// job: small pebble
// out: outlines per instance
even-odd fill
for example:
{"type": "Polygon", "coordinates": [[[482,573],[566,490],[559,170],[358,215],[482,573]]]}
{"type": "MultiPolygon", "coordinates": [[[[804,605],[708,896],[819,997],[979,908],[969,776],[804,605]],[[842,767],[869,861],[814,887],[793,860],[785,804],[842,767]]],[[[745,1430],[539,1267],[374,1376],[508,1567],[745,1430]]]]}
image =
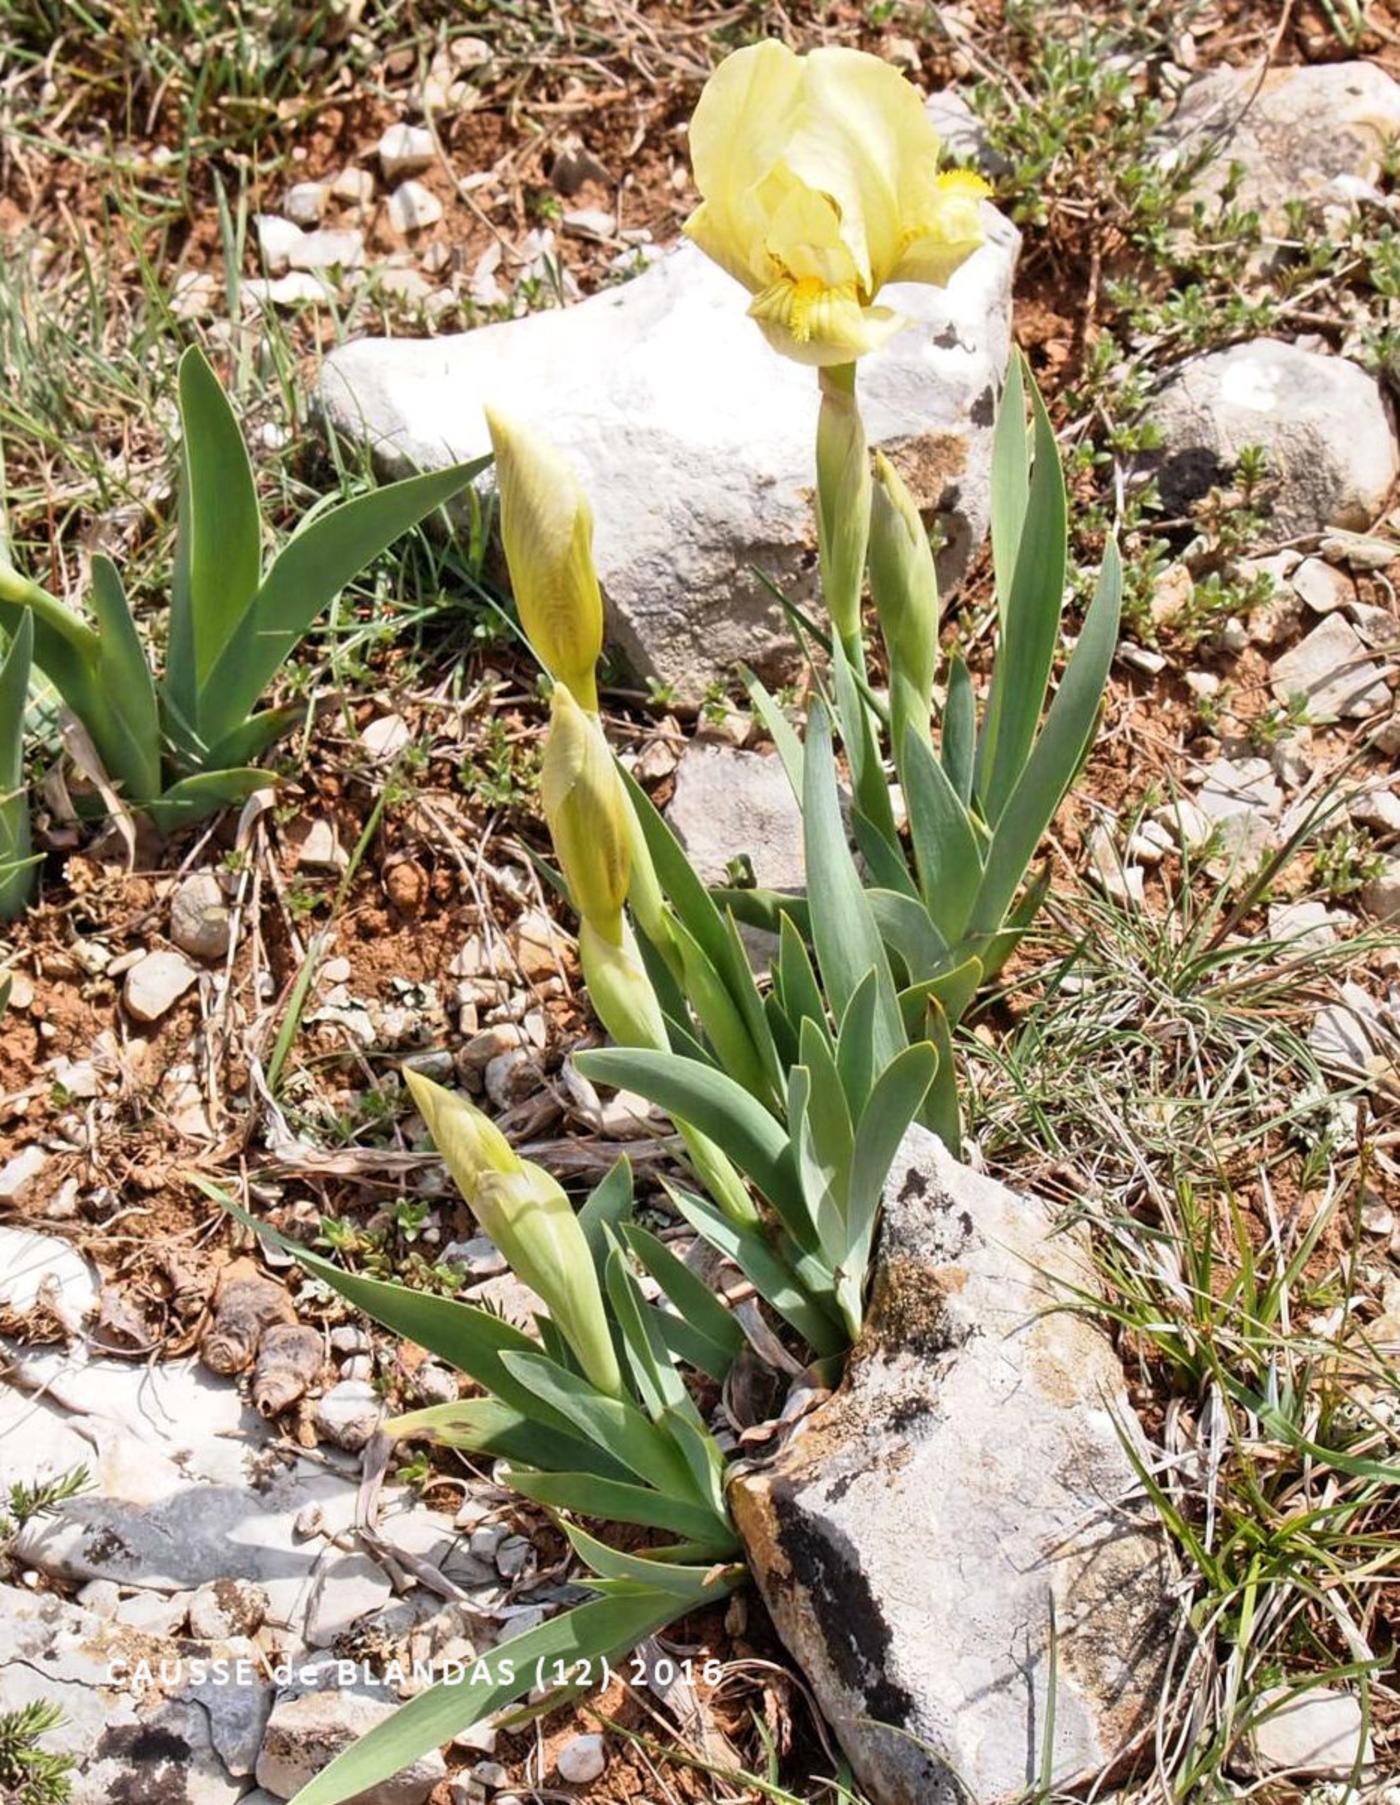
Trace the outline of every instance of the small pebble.
{"type": "Polygon", "coordinates": [[[603,1736],[596,1734],[585,1734],[574,1737],[560,1749],[557,1759],[557,1770],[560,1778],[572,1784],[585,1784],[601,1776],[608,1764],[603,1736]]]}
{"type": "Polygon", "coordinates": [[[432,192],[420,182],[410,180],[400,184],[391,195],[388,208],[391,225],[396,232],[405,235],[428,228],[440,221],[443,216],[442,204],[432,192]]]}
{"type": "Polygon", "coordinates": [[[285,216],[299,227],[311,228],[319,225],[325,213],[329,190],[323,183],[314,181],[295,183],[284,196],[283,209],[285,216]]]}
{"type": "Polygon", "coordinates": [[[399,123],[389,127],[382,135],[378,147],[378,156],[385,182],[396,183],[429,167],[434,160],[435,150],[433,135],[425,128],[399,123]]]}

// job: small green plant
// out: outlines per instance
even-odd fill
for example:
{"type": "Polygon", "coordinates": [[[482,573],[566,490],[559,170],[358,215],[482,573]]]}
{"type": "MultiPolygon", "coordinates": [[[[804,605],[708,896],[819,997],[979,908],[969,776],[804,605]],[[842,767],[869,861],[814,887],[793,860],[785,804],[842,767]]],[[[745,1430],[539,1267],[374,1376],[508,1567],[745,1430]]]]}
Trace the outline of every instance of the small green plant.
{"type": "Polygon", "coordinates": [[[38,1517],[52,1514],[62,1503],[86,1490],[92,1482],[87,1467],[80,1466],[56,1478],[33,1485],[23,1482],[15,1482],[10,1486],[5,1508],[0,1514],[0,1547],[9,1542],[31,1521],[38,1517]]]}
{"type": "Polygon", "coordinates": [[[72,1775],[76,1764],[72,1755],[49,1753],[39,1747],[40,1739],[58,1729],[65,1721],[62,1709],[55,1703],[37,1700],[19,1709],[0,1715],[0,1796],[10,1805],[65,1805],[72,1795],[72,1775]]]}
{"type": "Polygon", "coordinates": [[[321,612],[358,571],[401,535],[466,486],[487,460],[401,480],[313,515],[263,570],[262,530],[252,467],[234,411],[203,354],[193,347],[182,358],[179,374],[181,437],[177,548],[171,590],[167,655],[162,680],[153,677],[116,565],[102,553],[92,558],[91,620],[6,566],[0,564],[0,624],[13,634],[23,619],[32,621],[34,658],[83,728],[104,774],[126,805],[146,811],[161,832],[171,832],[241,798],[268,778],[249,765],[302,714],[302,706],[258,710],[264,692],[321,612]]]}

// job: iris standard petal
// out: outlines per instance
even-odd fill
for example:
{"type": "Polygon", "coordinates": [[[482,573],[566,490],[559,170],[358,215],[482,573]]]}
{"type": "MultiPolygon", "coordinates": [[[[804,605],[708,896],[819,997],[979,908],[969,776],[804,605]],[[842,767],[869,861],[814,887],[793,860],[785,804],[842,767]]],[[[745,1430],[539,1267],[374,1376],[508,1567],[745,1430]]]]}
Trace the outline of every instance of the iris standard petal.
{"type": "Polygon", "coordinates": [[[890,279],[942,285],[984,240],[982,201],[991,191],[984,179],[969,171],[950,171],[938,177],[921,213],[908,216],[904,244],[890,279]]]}

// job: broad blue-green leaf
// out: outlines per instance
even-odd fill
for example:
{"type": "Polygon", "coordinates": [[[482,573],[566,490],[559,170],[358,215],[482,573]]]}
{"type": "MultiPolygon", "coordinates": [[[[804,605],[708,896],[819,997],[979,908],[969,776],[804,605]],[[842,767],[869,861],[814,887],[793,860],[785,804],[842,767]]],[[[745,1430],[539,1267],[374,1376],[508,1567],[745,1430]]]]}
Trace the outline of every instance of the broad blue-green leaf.
{"type": "Polygon", "coordinates": [[[907,1033],[911,1039],[922,1037],[924,1013],[931,1003],[937,1003],[952,1023],[959,1021],[983,981],[984,972],[981,959],[973,954],[956,966],[901,992],[900,1001],[907,1033]]]}
{"type": "Polygon", "coordinates": [[[687,858],[674,834],[629,771],[617,766],[632,803],[662,890],[675,912],[720,977],[726,991],[748,1021],[748,991],[757,1000],[757,992],[748,958],[687,858]]]}
{"type": "Polygon", "coordinates": [[[975,904],[982,873],[981,849],[967,813],[942,768],[923,739],[912,728],[907,730],[902,751],[901,772],[922,897],[933,925],[948,944],[955,944],[965,929],[975,904]]]}
{"type": "Polygon", "coordinates": [[[838,635],[833,638],[832,658],[842,737],[851,773],[855,808],[889,850],[897,855],[899,847],[888,784],[884,773],[872,717],[856,685],[854,674],[838,635]]]}
{"type": "Polygon", "coordinates": [[[717,908],[733,915],[738,922],[761,931],[779,936],[784,920],[792,920],[800,934],[805,934],[809,924],[809,910],[806,897],[765,888],[740,888],[718,887],[709,892],[717,908]]]}
{"type": "Polygon", "coordinates": [[[875,889],[868,892],[868,900],[885,943],[903,963],[912,981],[917,982],[937,968],[948,952],[947,944],[934,925],[923,902],[887,890],[875,889]]]}
{"type": "Polygon", "coordinates": [[[34,860],[31,851],[30,814],[23,768],[23,733],[34,641],[34,619],[26,611],[19,620],[4,658],[0,660],[0,920],[10,920],[20,914],[31,896],[35,879],[34,860]]]}
{"type": "MultiPolygon", "coordinates": [[[[442,1682],[416,1697],[350,1745],[297,1794],[296,1805],[338,1805],[376,1785],[532,1689],[541,1662],[546,1673],[576,1668],[579,1664],[620,1656],[690,1608],[685,1600],[659,1586],[634,1586],[629,1590],[613,1589],[484,1654],[464,1679],[442,1682]]],[[[735,1581],[716,1581],[716,1596],[723,1596],[735,1581]]]]}
{"type": "Polygon", "coordinates": [[[629,1221],[622,1226],[622,1234],[627,1245],[689,1325],[722,1351],[731,1360],[742,1351],[745,1339],[741,1329],[730,1312],[719,1300],[709,1286],[649,1230],[629,1221]]]}
{"type": "Polygon", "coordinates": [[[946,1013],[934,1000],[928,1008],[926,1032],[937,1055],[937,1069],[927,1094],[920,1116],[921,1123],[938,1137],[955,1157],[959,1157],[961,1149],[961,1116],[956,1084],[956,1073],[950,1025],[946,1013]]]}
{"type": "Polygon", "coordinates": [[[686,1498],[693,1491],[687,1466],[668,1437],[660,1432],[637,1406],[599,1391],[587,1380],[570,1372],[538,1351],[502,1353],[501,1361],[518,1384],[547,1406],[552,1420],[562,1416],[576,1432],[598,1442],[639,1478],[667,1494],[686,1498]]]}
{"type": "Polygon", "coordinates": [[[608,1229],[620,1227],[631,1214],[634,1199],[632,1169],[629,1161],[624,1154],[618,1158],[603,1179],[594,1188],[578,1211],[578,1220],[590,1247],[601,1280],[610,1251],[608,1229]]]}
{"type": "Polygon", "coordinates": [[[822,705],[815,704],[810,715],[805,753],[804,842],[813,938],[827,996],[838,1019],[866,973],[874,969],[879,993],[876,1014],[876,1058],[883,1065],[900,1048],[902,1037],[894,988],[883,944],[848,847],[840,811],[828,717],[822,705]]]}
{"type": "Polygon", "coordinates": [[[1040,870],[1018,898],[1001,931],[987,939],[980,956],[983,968],[981,982],[988,983],[994,980],[1034,920],[1049,890],[1051,873],[1047,862],[1040,870]]]}
{"type": "Polygon", "coordinates": [[[547,1471],[568,1472],[582,1471],[614,1482],[631,1483],[632,1473],[603,1447],[549,1425],[491,1396],[479,1396],[431,1406],[388,1420],[384,1426],[387,1432],[398,1437],[426,1436],[446,1446],[466,1448],[547,1471]]]}
{"type": "Polygon", "coordinates": [[[234,729],[253,709],[280,667],[334,597],[383,550],[468,485],[490,460],[482,458],[437,472],[407,478],[336,505],[297,532],[277,556],[238,625],[201,683],[197,716],[203,735],[212,742],[234,729]]]}
{"type": "Polygon", "coordinates": [[[712,1561],[702,1565],[677,1565],[668,1549],[638,1553],[629,1553],[612,1548],[576,1525],[565,1521],[560,1525],[574,1550],[593,1572],[604,1578],[627,1580],[675,1593],[678,1597],[689,1601],[690,1608],[712,1601],[716,1595],[717,1582],[712,1561]]]}
{"type": "Polygon", "coordinates": [[[124,800],[137,806],[158,795],[161,789],[161,739],[155,689],[145,649],[137,632],[119,574],[111,560],[101,553],[93,556],[91,603],[99,631],[99,659],[94,681],[100,686],[110,724],[85,720],[111,777],[120,784],[124,800]]]}
{"type": "Polygon", "coordinates": [[[166,682],[180,712],[199,728],[201,691],[246,614],[259,583],[261,557],[260,524],[254,476],[239,424],[223,389],[201,350],[192,345],[181,358],[178,379],[181,426],[178,528],[172,588],[166,682]]]}
{"type": "Polygon", "coordinates": [[[718,1143],[784,1218],[801,1219],[801,1198],[787,1137],[782,1127],[764,1107],[724,1073],[672,1054],[644,1049],[607,1048],[587,1051],[576,1056],[576,1067],[590,1080],[637,1092],[680,1121],[687,1122],[718,1143]]]}
{"type": "Polygon", "coordinates": [[[989,824],[995,825],[1026,763],[1040,717],[1057,642],[1066,582],[1067,525],[1065,488],[1057,444],[1042,398],[1032,383],[1031,397],[1034,420],[1034,457],[1025,520],[1019,542],[977,766],[977,789],[989,824]]]}
{"type": "Polygon", "coordinates": [[[628,1270],[622,1250],[614,1239],[606,1264],[605,1285],[612,1311],[621,1333],[625,1355],[632,1375],[634,1389],[652,1422],[657,1422],[668,1408],[695,1409],[686,1388],[649,1316],[632,1273],[628,1270]]]}
{"type": "Polygon", "coordinates": [[[259,756],[306,717],[306,707],[301,702],[264,710],[250,716],[236,728],[225,736],[203,756],[201,762],[212,770],[245,765],[259,756]]]}
{"type": "Polygon", "coordinates": [[[926,1041],[907,1048],[880,1073],[867,1105],[856,1126],[850,1174],[848,1212],[849,1246],[859,1255],[862,1273],[872,1242],[881,1194],[901,1140],[918,1114],[939,1062],[935,1050],[926,1041]]]}
{"type": "Polygon", "coordinates": [[[1028,502],[1030,472],[1022,357],[1017,352],[1011,358],[994,425],[991,470],[991,533],[996,589],[1003,632],[1028,502]]]}
{"type": "Polygon", "coordinates": [[[965,808],[971,805],[976,751],[976,709],[974,689],[968,667],[960,655],[955,654],[950,663],[947,687],[947,696],[942,719],[940,754],[942,767],[954,792],[965,808]]]}
{"type": "Polygon", "coordinates": [[[582,1471],[576,1473],[532,1472],[516,1466],[507,1475],[511,1489],[549,1508],[573,1511],[593,1519],[657,1528],[692,1539],[723,1554],[728,1550],[729,1540],[725,1527],[709,1505],[688,1492],[685,1496],[671,1495],[646,1486],[603,1479],[582,1471]]]}
{"type": "Polygon", "coordinates": [[[569,1435],[576,1433],[570,1417],[541,1405],[533,1388],[517,1380],[501,1357],[510,1352],[535,1355],[538,1346],[530,1337],[491,1312],[458,1301],[346,1271],[250,1216],[214,1185],[195,1176],[195,1185],[261,1237],[294,1256],[299,1264],[377,1322],[441,1358],[525,1415],[533,1414],[569,1435]]]}
{"type": "Polygon", "coordinates": [[[872,971],[865,976],[848,1003],[839,1025],[835,1053],[835,1066],[848,1114],[845,1129],[858,1120],[866,1104],[878,1067],[876,1052],[875,1016],[878,996],[876,974],[872,971]]]}
{"type": "Polygon", "coordinates": [[[269,783],[269,773],[253,768],[211,771],[181,779],[145,805],[145,810],[161,835],[169,835],[196,824],[226,807],[244,800],[255,791],[269,783]]]}
{"type": "Polygon", "coordinates": [[[739,675],[756,713],[779,755],[795,797],[800,800],[803,787],[803,758],[801,741],[781,707],[755,674],[747,666],[740,664],[739,675]]]}
{"type": "Polygon", "coordinates": [[[668,1193],[681,1215],[708,1243],[734,1262],[774,1310],[797,1331],[820,1356],[838,1353],[847,1345],[847,1338],[828,1309],[817,1303],[760,1232],[739,1227],[703,1199],[668,1186],[668,1193]]]}
{"type": "Polygon", "coordinates": [[[1028,762],[997,824],[987,856],[986,867],[971,925],[974,932],[996,933],[1042,837],[1080,764],[1092,735],[1117,640],[1121,601],[1121,566],[1116,546],[1110,542],[1106,548],[1098,584],[1077,644],[1028,762]]]}
{"type": "Polygon", "coordinates": [[[795,1034],[800,1035],[803,1020],[812,1020],[830,1042],[832,1036],[825,1005],[799,924],[790,917],[781,922],[778,965],[776,979],[781,995],[783,1009],[795,1034]]]}

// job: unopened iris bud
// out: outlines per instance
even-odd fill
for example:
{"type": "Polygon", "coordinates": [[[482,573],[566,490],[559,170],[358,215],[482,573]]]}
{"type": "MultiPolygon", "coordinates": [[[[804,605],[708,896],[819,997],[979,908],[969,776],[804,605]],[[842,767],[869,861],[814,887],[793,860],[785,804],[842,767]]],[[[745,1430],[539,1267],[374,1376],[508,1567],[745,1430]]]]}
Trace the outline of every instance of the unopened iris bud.
{"type": "Polygon", "coordinates": [[[526,635],[548,673],[571,689],[583,707],[595,713],[598,707],[595,667],[602,648],[604,626],[602,601],[592,554],[593,521],[590,506],[570,465],[543,436],[488,407],[486,414],[495,460],[500,501],[502,538],[517,606],[526,635]]]}
{"type": "MultiPolygon", "coordinates": [[[[933,681],[937,661],[940,605],[935,564],[929,538],[911,492],[888,459],[877,452],[872,502],[869,562],[871,592],[890,659],[892,700],[898,700],[901,712],[926,740],[933,681]]],[[[902,744],[902,726],[896,722],[896,745],[902,744]]]]}
{"type": "Polygon", "coordinates": [[[595,1268],[587,1241],[569,1199],[554,1179],[540,1167],[519,1157],[493,1123],[464,1096],[451,1092],[412,1070],[405,1070],[405,1080],[434,1143],[481,1226],[521,1280],[537,1293],[589,1379],[600,1390],[621,1397],[623,1386],[595,1268]]]}
{"type": "Polygon", "coordinates": [[[577,911],[600,938],[616,944],[621,941],[623,908],[630,882],[632,829],[630,805],[599,723],[581,708],[569,689],[561,682],[554,690],[551,703],[552,717],[543,759],[541,782],[542,803],[556,852],[577,911]]]}

